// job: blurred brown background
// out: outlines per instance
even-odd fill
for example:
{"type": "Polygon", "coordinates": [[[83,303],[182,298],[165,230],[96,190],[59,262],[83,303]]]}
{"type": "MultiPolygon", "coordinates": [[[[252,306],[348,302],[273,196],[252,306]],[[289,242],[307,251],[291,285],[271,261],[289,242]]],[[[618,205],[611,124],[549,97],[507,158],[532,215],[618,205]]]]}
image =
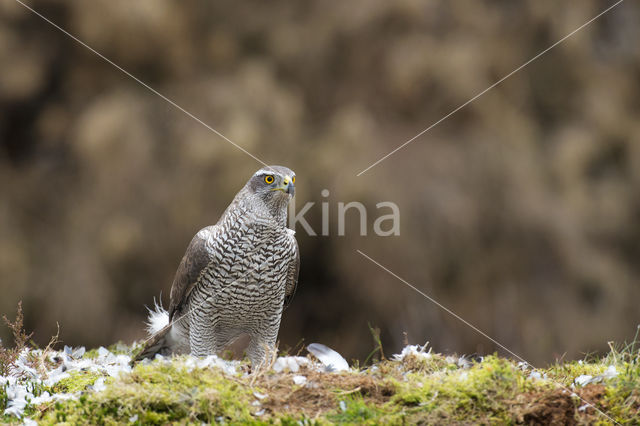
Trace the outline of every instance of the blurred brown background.
{"type": "MultiPolygon", "coordinates": [[[[321,189],[330,189],[331,237],[310,237],[298,227],[302,264],[298,293],[282,322],[281,347],[319,340],[350,358],[365,358],[374,346],[366,323],[380,327],[387,354],[400,349],[405,331],[412,343],[430,342],[437,352],[488,353],[498,348],[354,252],[362,250],[534,364],[606,349],[606,341],[631,339],[640,320],[640,40],[640,4],[627,1],[364,175],[354,175],[612,4],[604,1],[450,1],[238,2],[141,0],[29,1],[30,5],[266,162],[286,165],[297,171],[297,206],[316,201],[307,218],[319,233],[321,189]],[[359,237],[357,223],[351,223],[344,238],[336,236],[337,202],[361,201],[369,207],[369,236],[359,237]],[[401,209],[401,237],[372,236],[377,201],[395,201],[401,209]]],[[[214,222],[259,164],[12,0],[0,0],[0,312],[13,317],[18,300],[23,300],[28,327],[43,344],[59,325],[65,344],[94,346],[142,338],[145,309],[161,291],[166,304],[173,275],[188,242],[198,229],[214,222]]]]}

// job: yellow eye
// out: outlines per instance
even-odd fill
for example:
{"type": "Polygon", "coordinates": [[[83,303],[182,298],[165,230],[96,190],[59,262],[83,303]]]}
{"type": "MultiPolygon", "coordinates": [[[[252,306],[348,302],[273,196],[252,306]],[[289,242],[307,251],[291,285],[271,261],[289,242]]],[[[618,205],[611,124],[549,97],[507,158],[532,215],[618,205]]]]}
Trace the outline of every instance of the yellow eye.
{"type": "Polygon", "coordinates": [[[274,181],[274,177],[271,175],[266,175],[264,179],[265,183],[270,184],[272,184],[274,181]]]}
{"type": "Polygon", "coordinates": [[[292,181],[291,181],[294,185],[295,183],[295,181],[296,179],[294,175],[292,178],[292,181]]]}

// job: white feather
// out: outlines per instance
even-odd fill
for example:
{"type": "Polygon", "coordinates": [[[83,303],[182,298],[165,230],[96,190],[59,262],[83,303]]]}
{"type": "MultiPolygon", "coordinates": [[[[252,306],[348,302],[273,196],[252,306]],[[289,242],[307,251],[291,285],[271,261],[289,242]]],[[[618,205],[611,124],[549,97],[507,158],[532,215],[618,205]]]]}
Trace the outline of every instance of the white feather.
{"type": "Polygon", "coordinates": [[[346,360],[336,351],[322,344],[313,343],[307,346],[307,350],[315,356],[325,367],[326,371],[331,372],[349,370],[349,366],[346,360]]]}
{"type": "Polygon", "coordinates": [[[149,312],[149,316],[146,323],[146,328],[149,335],[153,335],[161,330],[169,324],[169,315],[168,311],[163,308],[161,304],[159,304],[154,298],[154,309],[147,308],[149,312]]]}

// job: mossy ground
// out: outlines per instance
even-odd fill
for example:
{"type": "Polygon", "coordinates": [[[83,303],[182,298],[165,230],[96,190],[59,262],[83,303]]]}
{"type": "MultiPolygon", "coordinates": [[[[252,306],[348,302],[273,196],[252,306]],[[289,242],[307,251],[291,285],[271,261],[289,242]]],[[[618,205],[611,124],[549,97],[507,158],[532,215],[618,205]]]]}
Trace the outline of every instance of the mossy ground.
{"type": "MultiPolygon", "coordinates": [[[[458,365],[457,358],[433,354],[428,357],[410,355],[399,361],[381,361],[370,367],[341,373],[326,373],[303,367],[296,373],[271,371],[256,375],[247,375],[240,371],[233,377],[216,368],[188,368],[185,357],[136,365],[132,372],[105,381],[106,389],[101,392],[83,391],[101,376],[95,373],[75,374],[57,383],[51,391],[82,392],[79,400],[47,403],[27,409],[26,416],[43,423],[92,424],[244,423],[253,424],[415,424],[616,424],[640,424],[640,366],[637,353],[612,351],[607,357],[559,364],[535,372],[509,359],[491,355],[464,368],[458,365]],[[614,365],[618,375],[584,386],[572,386],[576,377],[587,374],[596,377],[614,365]],[[305,384],[294,384],[295,375],[306,376],[305,384]]],[[[17,418],[5,416],[1,420],[15,423],[17,418]]],[[[0,387],[0,410],[4,396],[0,387]]],[[[93,356],[91,350],[84,355],[93,356]]]]}

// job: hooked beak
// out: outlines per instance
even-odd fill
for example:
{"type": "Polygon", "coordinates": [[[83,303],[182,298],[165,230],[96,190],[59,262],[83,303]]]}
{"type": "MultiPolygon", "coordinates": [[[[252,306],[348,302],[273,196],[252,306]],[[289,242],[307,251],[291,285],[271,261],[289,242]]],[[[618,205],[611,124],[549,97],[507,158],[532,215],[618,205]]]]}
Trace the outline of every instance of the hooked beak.
{"type": "Polygon", "coordinates": [[[292,196],[294,196],[295,192],[295,188],[292,177],[286,176],[283,182],[283,191],[292,196]]]}
{"type": "Polygon", "coordinates": [[[271,189],[273,190],[278,190],[291,195],[292,196],[296,195],[295,194],[295,186],[293,182],[293,179],[289,176],[285,176],[281,186],[271,189]]]}

